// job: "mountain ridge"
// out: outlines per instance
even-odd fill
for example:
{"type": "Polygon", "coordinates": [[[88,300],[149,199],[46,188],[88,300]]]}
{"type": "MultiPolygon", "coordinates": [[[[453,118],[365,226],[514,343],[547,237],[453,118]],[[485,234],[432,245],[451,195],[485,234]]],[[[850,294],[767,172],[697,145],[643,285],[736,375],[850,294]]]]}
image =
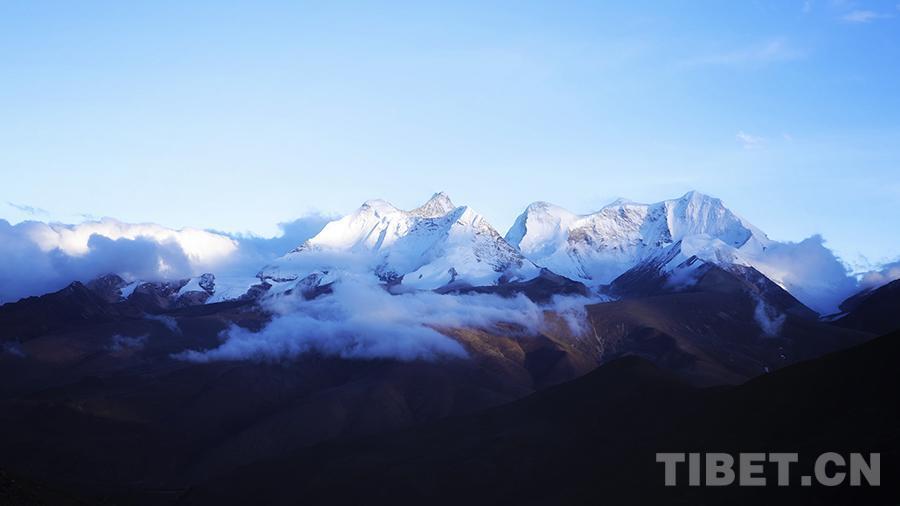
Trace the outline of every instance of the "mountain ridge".
{"type": "Polygon", "coordinates": [[[678,198],[647,204],[620,198],[592,213],[577,214],[543,200],[531,203],[503,236],[486,218],[468,206],[457,206],[445,192],[437,192],[421,205],[406,212],[382,199],[368,199],[354,212],[325,224],[323,228],[273,261],[261,262],[240,276],[227,271],[203,288],[201,278],[219,273],[214,270],[195,271],[193,277],[144,279],[117,272],[130,281],[119,289],[127,295],[146,292],[146,283],[165,284],[185,280],[175,296],[185,304],[214,303],[267,293],[270,297],[300,288],[309,289],[329,285],[347,274],[361,275],[399,291],[423,290],[453,292],[475,288],[502,293],[514,293],[510,288],[538,279],[542,269],[587,287],[589,294],[603,296],[621,292],[636,293],[637,286],[621,290],[625,279],[640,277],[657,285],[687,276],[696,259],[737,272],[750,267],[819,314],[836,314],[838,306],[857,286],[837,257],[815,236],[798,243],[776,241],[729,209],[722,200],[693,190],[678,198]]]}
{"type": "Polygon", "coordinates": [[[538,275],[540,269],[503,239],[485,218],[467,206],[455,206],[445,193],[435,193],[425,204],[406,212],[383,200],[368,200],[351,214],[327,224],[321,232],[276,261],[264,267],[258,274],[261,280],[292,281],[317,271],[372,270],[381,281],[413,289],[437,289],[452,283],[462,281],[474,286],[497,284],[502,281],[532,279],[538,275]]]}
{"type": "Polygon", "coordinates": [[[722,200],[691,190],[680,198],[645,204],[619,199],[595,212],[579,215],[546,201],[529,204],[506,234],[507,240],[535,263],[556,273],[596,288],[602,288],[643,262],[659,256],[669,256],[671,261],[664,268],[669,271],[693,257],[722,266],[736,265],[753,268],[821,314],[833,312],[845,295],[838,292],[845,287],[831,286],[819,278],[834,275],[839,262],[820,242],[808,239],[798,244],[773,241],[757,227],[729,209],[722,200]],[[677,252],[665,253],[677,247],[677,252]]]}

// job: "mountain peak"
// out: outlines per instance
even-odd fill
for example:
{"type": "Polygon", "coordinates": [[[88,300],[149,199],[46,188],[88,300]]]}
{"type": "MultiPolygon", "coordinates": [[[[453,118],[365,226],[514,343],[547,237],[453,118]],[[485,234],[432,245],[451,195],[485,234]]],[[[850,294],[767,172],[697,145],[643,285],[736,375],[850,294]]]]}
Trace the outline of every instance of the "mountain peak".
{"type": "Polygon", "coordinates": [[[717,202],[721,202],[720,199],[711,196],[703,193],[696,190],[691,190],[686,193],[680,198],[677,200],[688,202],[699,202],[704,201],[717,202]]]}
{"type": "Polygon", "coordinates": [[[630,199],[623,197],[619,197],[605,207],[610,207],[639,204],[638,203],[630,199]]]}
{"type": "Polygon", "coordinates": [[[358,212],[330,222],[316,235],[301,246],[262,269],[258,277],[283,282],[301,280],[311,272],[328,270],[339,276],[344,267],[331,259],[321,257],[323,251],[354,254],[354,269],[363,264],[371,268],[373,274],[385,282],[402,284],[404,288],[432,290],[456,282],[477,286],[485,286],[513,280],[528,280],[539,274],[537,267],[506,242],[485,218],[467,206],[456,207],[444,192],[435,193],[424,205],[410,211],[402,211],[381,200],[368,201],[358,212]]]}
{"type": "Polygon", "coordinates": [[[722,263],[747,262],[745,258],[755,258],[765,250],[766,240],[763,234],[726,208],[721,200],[696,191],[691,191],[678,198],[650,204],[643,204],[620,198],[594,213],[579,215],[545,204],[532,204],[507,233],[507,240],[518,248],[529,260],[558,274],[591,284],[605,284],[636,264],[668,249],[675,243],[682,240],[691,253],[717,259],[722,263]]]}
{"type": "Polygon", "coordinates": [[[526,213],[531,212],[543,211],[550,208],[557,207],[552,204],[548,202],[544,201],[535,201],[527,206],[525,211],[526,213]]]}
{"type": "Polygon", "coordinates": [[[374,211],[378,215],[390,214],[399,211],[398,209],[389,202],[381,199],[371,199],[364,202],[361,207],[357,211],[357,213],[361,212],[366,213],[374,211]]]}
{"type": "Polygon", "coordinates": [[[411,211],[410,214],[425,218],[433,218],[443,216],[456,208],[447,194],[443,192],[437,192],[428,201],[421,206],[411,211]]]}

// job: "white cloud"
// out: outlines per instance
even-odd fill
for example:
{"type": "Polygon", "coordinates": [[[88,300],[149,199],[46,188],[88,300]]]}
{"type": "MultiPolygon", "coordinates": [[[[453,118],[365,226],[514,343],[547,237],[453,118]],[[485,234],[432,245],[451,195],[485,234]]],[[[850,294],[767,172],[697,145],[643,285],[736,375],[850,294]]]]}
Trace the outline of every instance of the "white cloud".
{"type": "Polygon", "coordinates": [[[763,299],[757,296],[753,296],[756,300],[756,304],[754,312],[754,318],[758,325],[765,335],[775,337],[779,335],[782,327],[786,319],[786,315],[780,313],[772,307],[765,303],[763,299]]]}
{"type": "Polygon", "coordinates": [[[895,280],[900,279],[900,260],[893,262],[884,264],[877,268],[860,274],[860,284],[862,288],[875,288],[895,280]]]}
{"type": "Polygon", "coordinates": [[[370,273],[346,273],[333,284],[333,293],[310,300],[294,295],[280,296],[264,301],[265,306],[276,315],[266,327],[255,333],[234,325],[223,333],[223,343],[216,348],[205,350],[191,350],[177,354],[175,358],[197,362],[228,360],[278,361],[309,353],[360,359],[392,358],[402,360],[431,360],[443,357],[464,357],[468,354],[457,341],[441,333],[441,329],[475,328],[490,329],[500,322],[510,323],[518,327],[523,335],[539,333],[544,323],[544,310],[551,308],[559,314],[575,334],[583,333],[584,305],[599,301],[580,297],[556,297],[549,306],[540,306],[522,295],[509,298],[486,294],[444,295],[429,291],[420,291],[392,294],[370,273]]]}
{"type": "Polygon", "coordinates": [[[123,239],[134,240],[140,237],[159,244],[176,244],[184,253],[191,264],[200,265],[213,265],[234,254],[238,248],[238,242],[226,236],[202,230],[190,228],[175,230],[153,224],[131,224],[108,218],[97,221],[89,221],[76,225],[67,225],[56,223],[45,224],[33,222],[32,226],[27,226],[27,235],[44,252],[58,250],[67,255],[77,257],[90,253],[90,241],[92,237],[99,236],[113,240],[123,239]]]}
{"type": "Polygon", "coordinates": [[[111,337],[110,343],[107,347],[108,350],[113,352],[130,351],[137,351],[143,349],[149,336],[147,335],[143,335],[135,337],[132,337],[116,334],[111,337]]]}
{"type": "Polygon", "coordinates": [[[737,142],[740,142],[744,149],[755,149],[760,147],[764,144],[765,140],[764,138],[756,136],[746,133],[743,131],[739,131],[736,135],[737,142]]]}
{"type": "Polygon", "coordinates": [[[459,343],[437,331],[434,327],[486,326],[498,321],[518,322],[528,327],[536,326],[543,314],[534,303],[523,297],[507,299],[489,295],[442,295],[431,292],[418,292],[393,295],[380,286],[374,276],[348,274],[334,284],[332,294],[307,301],[297,296],[284,296],[270,300],[266,306],[276,314],[271,323],[259,332],[253,332],[234,326],[226,331],[224,344],[211,350],[183,352],[175,357],[190,361],[201,362],[220,360],[278,360],[312,352],[345,358],[394,358],[402,360],[433,359],[440,356],[465,357],[467,353],[459,343]]]}
{"type": "Polygon", "coordinates": [[[753,260],[753,266],[765,275],[778,283],[795,297],[809,307],[821,314],[829,314],[835,311],[840,303],[859,289],[856,278],[851,275],[845,263],[828,248],[820,235],[815,235],[798,242],[774,242],[766,249],[765,254],[753,260]]]}
{"type": "Polygon", "coordinates": [[[108,218],[73,225],[27,221],[14,225],[0,219],[0,303],[12,302],[26,296],[42,294],[60,289],[73,281],[85,282],[107,273],[116,273],[127,279],[146,280],[182,279],[210,271],[218,275],[253,276],[261,266],[298,245],[319,231],[327,219],[321,216],[311,216],[281,225],[282,235],[272,238],[238,235],[188,228],[177,230],[154,224],[131,224],[108,218]]]}
{"type": "Polygon", "coordinates": [[[716,66],[751,67],[757,67],[769,64],[798,60],[805,56],[805,52],[793,47],[784,37],[777,37],[743,48],[727,51],[711,53],[703,56],[683,61],[681,65],[689,67],[716,66]]]}
{"type": "Polygon", "coordinates": [[[885,14],[867,10],[854,10],[842,16],[841,20],[848,23],[863,24],[868,23],[880,19],[892,18],[892,14],[885,14]]]}

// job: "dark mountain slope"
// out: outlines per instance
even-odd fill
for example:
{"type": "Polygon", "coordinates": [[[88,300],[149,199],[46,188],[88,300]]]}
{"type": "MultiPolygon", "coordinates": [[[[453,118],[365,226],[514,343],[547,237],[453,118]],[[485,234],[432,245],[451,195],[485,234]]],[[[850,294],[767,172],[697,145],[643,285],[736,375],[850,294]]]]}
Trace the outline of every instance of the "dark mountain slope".
{"type": "Polygon", "coordinates": [[[589,322],[595,335],[602,336],[604,361],[626,354],[636,354],[672,371],[698,385],[735,384],[763,373],[866,341],[872,334],[839,328],[806,318],[784,313],[770,315],[762,312],[759,301],[742,288],[729,291],[706,289],[629,299],[587,306],[589,322]]]}
{"type": "Polygon", "coordinates": [[[761,301],[777,312],[814,320],[818,315],[788,292],[754,268],[737,264],[719,265],[692,256],[672,269],[665,267],[680,254],[680,244],[676,244],[662,255],[652,258],[640,263],[613,280],[607,289],[615,295],[624,298],[644,297],[670,293],[682,293],[686,292],[743,293],[757,301],[761,301]]]}
{"type": "Polygon", "coordinates": [[[193,489],[181,500],[185,504],[541,504],[896,504],[900,497],[900,483],[892,477],[900,475],[900,407],[895,399],[900,387],[900,371],[895,364],[900,348],[900,334],[891,334],[857,347],[783,369],[734,388],[701,391],[686,386],[639,358],[627,356],[581,378],[477,415],[449,419],[415,430],[382,437],[318,446],[284,458],[252,465],[193,489]],[[802,487],[728,488],[664,487],[662,466],[654,462],[656,451],[800,452],[801,462],[792,476],[796,484],[801,474],[810,474],[811,460],[824,451],[882,453],[882,487],[802,487]]]}
{"type": "Polygon", "coordinates": [[[849,311],[846,315],[835,321],[835,324],[843,327],[868,331],[878,333],[884,333],[900,329],[900,280],[895,280],[876,289],[862,293],[850,298],[842,305],[842,309],[849,311]]]}
{"type": "Polygon", "coordinates": [[[64,492],[26,478],[14,475],[0,469],[0,504],[7,506],[87,506],[91,503],[81,500],[64,492]]]}
{"type": "MultiPolygon", "coordinates": [[[[0,467],[92,497],[110,497],[117,501],[146,500],[152,504],[174,500],[189,486],[215,476],[229,476],[239,467],[282,457],[324,442],[377,435],[482,411],[586,374],[601,363],[636,354],[671,372],[662,372],[640,362],[622,362],[582,391],[594,403],[586,410],[609,436],[597,445],[626,453],[634,444],[627,436],[631,427],[655,435],[670,413],[682,416],[687,406],[701,405],[696,391],[671,378],[677,377],[699,385],[734,383],[793,362],[866,340],[870,334],[827,325],[794,315],[786,315],[775,335],[766,334],[754,317],[759,303],[741,283],[734,289],[699,289],[588,306],[585,328],[573,333],[564,318],[548,311],[546,328],[535,335],[510,322],[487,328],[437,328],[467,349],[470,358],[432,362],[360,361],[327,358],[311,354],[281,362],[244,362],[188,363],[172,357],[185,349],[209,349],[221,343],[221,333],[232,324],[258,331],[271,317],[252,300],[169,308],[151,316],[128,300],[117,300],[115,282],[91,288],[76,284],[61,292],[3,307],[3,329],[33,329],[26,339],[10,334],[17,341],[14,353],[0,352],[0,467]],[[606,417],[619,411],[639,413],[625,418],[606,417]]],[[[579,415],[568,411],[564,401],[547,414],[539,403],[532,409],[539,417],[513,446],[528,452],[531,445],[560,446],[577,455],[594,425],[567,427],[567,440],[542,439],[538,435],[579,415]]],[[[520,452],[503,461],[503,466],[525,466],[531,457],[520,452]]],[[[566,283],[564,278],[545,277],[536,294],[566,283]]],[[[490,464],[484,475],[489,477],[503,469],[490,464]]],[[[443,435],[429,444],[439,448],[443,435]]],[[[608,463],[611,474],[622,466],[608,463]]]]}
{"type": "Polygon", "coordinates": [[[0,306],[0,340],[10,340],[23,341],[67,327],[88,325],[111,321],[121,315],[104,298],[80,282],[74,282],[62,290],[37,297],[29,297],[14,303],[10,303],[0,306]]]}
{"type": "Polygon", "coordinates": [[[237,306],[249,306],[255,302],[251,296],[213,304],[203,304],[207,298],[177,297],[178,290],[189,280],[166,282],[145,282],[137,286],[127,298],[122,296],[121,289],[127,284],[121,277],[111,274],[93,280],[86,284],[76,281],[61,290],[40,296],[26,298],[0,306],[0,341],[14,341],[20,343],[45,335],[70,331],[77,328],[84,329],[91,326],[130,319],[140,319],[149,314],[178,313],[191,310],[210,313],[218,312],[237,306]]]}
{"type": "Polygon", "coordinates": [[[172,355],[187,349],[208,349],[220,344],[220,333],[233,324],[258,330],[270,316],[253,305],[239,301],[174,309],[162,315],[123,317],[88,325],[72,322],[19,343],[16,354],[0,352],[0,467],[91,497],[146,497],[152,503],[173,498],[171,491],[159,499],[155,490],[183,490],[188,484],[248,463],[274,457],[327,440],[395,431],[448,416],[467,414],[518,399],[538,389],[582,375],[596,366],[596,361],[558,336],[524,335],[521,328],[510,324],[492,329],[441,329],[465,346],[470,358],[431,361],[347,360],[310,355],[280,362],[249,361],[194,363],[177,360],[172,355]]]}
{"type": "Polygon", "coordinates": [[[439,293],[446,294],[482,293],[495,294],[506,297],[510,297],[520,293],[532,300],[539,303],[548,303],[555,296],[577,295],[587,296],[591,293],[584,284],[569,279],[542,268],[538,276],[528,281],[505,282],[495,285],[474,287],[460,284],[450,284],[435,291],[439,293]]]}

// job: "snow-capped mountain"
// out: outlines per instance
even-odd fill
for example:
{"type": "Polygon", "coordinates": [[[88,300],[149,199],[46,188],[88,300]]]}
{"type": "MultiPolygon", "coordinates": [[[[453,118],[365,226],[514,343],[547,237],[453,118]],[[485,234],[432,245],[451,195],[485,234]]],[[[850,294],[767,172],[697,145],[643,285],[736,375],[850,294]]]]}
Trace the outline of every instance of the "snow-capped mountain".
{"type": "Polygon", "coordinates": [[[260,283],[258,278],[246,276],[233,277],[216,276],[210,273],[205,273],[200,276],[189,279],[179,290],[176,294],[177,302],[186,305],[191,305],[191,299],[199,300],[205,303],[213,303],[239,299],[253,293],[254,289],[260,283]]]}
{"type": "Polygon", "coordinates": [[[254,297],[260,290],[265,291],[265,287],[261,286],[259,279],[252,277],[217,277],[211,273],[205,273],[196,277],[183,279],[147,281],[139,280],[128,281],[116,274],[108,274],[95,279],[86,284],[87,288],[109,303],[131,302],[144,309],[153,311],[235,300],[254,297]]]}
{"type": "Polygon", "coordinates": [[[517,219],[505,238],[531,260],[560,274],[596,285],[608,283],[638,263],[681,241],[684,255],[735,263],[739,251],[756,253],[764,249],[770,242],[762,232],[727,209],[720,200],[695,192],[690,192],[681,198],[652,204],[641,204],[623,200],[616,201],[591,214],[577,215],[559,207],[543,202],[531,204],[517,219]]]}
{"type": "MultiPolygon", "coordinates": [[[[439,290],[443,293],[466,292],[475,287],[501,287],[504,294],[528,287],[533,293],[551,294],[545,282],[557,274],[575,282],[573,291],[612,294],[624,285],[613,281],[627,273],[626,279],[641,280],[641,286],[657,286],[660,280],[678,284],[691,279],[693,270],[705,262],[735,273],[750,272],[730,266],[749,267],[774,282],[804,304],[822,314],[831,314],[857,285],[842,263],[824,244],[822,237],[814,236],[797,243],[772,241],[766,234],[727,208],[721,200],[692,191],[680,198],[647,205],[620,199],[591,214],[579,215],[545,202],[533,203],[520,215],[504,238],[483,217],[467,206],[455,206],[446,194],[439,193],[415,209],[404,211],[383,200],[369,200],[348,216],[329,222],[320,232],[280,258],[248,271],[226,267],[223,272],[201,275],[202,270],[195,270],[188,276],[164,276],[136,279],[132,274],[120,273],[124,278],[101,290],[115,300],[141,298],[152,306],[171,307],[256,298],[265,293],[278,294],[294,289],[305,296],[323,293],[332,282],[348,274],[386,284],[394,290],[439,290]],[[537,278],[544,268],[545,278],[537,278]]],[[[640,290],[634,286],[618,292],[623,296],[640,290]]]]}
{"type": "Polygon", "coordinates": [[[532,203],[517,219],[506,235],[506,239],[537,265],[592,286],[606,285],[631,269],[645,263],[655,265],[662,272],[671,272],[693,257],[720,266],[736,265],[754,268],[809,306],[820,311],[827,311],[825,286],[819,286],[822,280],[794,275],[791,262],[795,262],[789,250],[793,245],[772,241],[760,230],[727,208],[720,199],[692,191],[679,198],[650,204],[618,200],[591,214],[577,215],[557,206],[543,202],[532,203]]]}
{"type": "Polygon", "coordinates": [[[371,200],[349,215],[327,224],[321,232],[281,258],[260,270],[259,278],[275,283],[297,280],[317,272],[325,274],[324,283],[338,271],[372,272],[385,282],[413,289],[434,289],[453,284],[480,286],[534,278],[540,270],[506,241],[482,216],[465,206],[455,207],[445,193],[437,193],[425,204],[410,211],[400,210],[384,200],[371,200]]]}

